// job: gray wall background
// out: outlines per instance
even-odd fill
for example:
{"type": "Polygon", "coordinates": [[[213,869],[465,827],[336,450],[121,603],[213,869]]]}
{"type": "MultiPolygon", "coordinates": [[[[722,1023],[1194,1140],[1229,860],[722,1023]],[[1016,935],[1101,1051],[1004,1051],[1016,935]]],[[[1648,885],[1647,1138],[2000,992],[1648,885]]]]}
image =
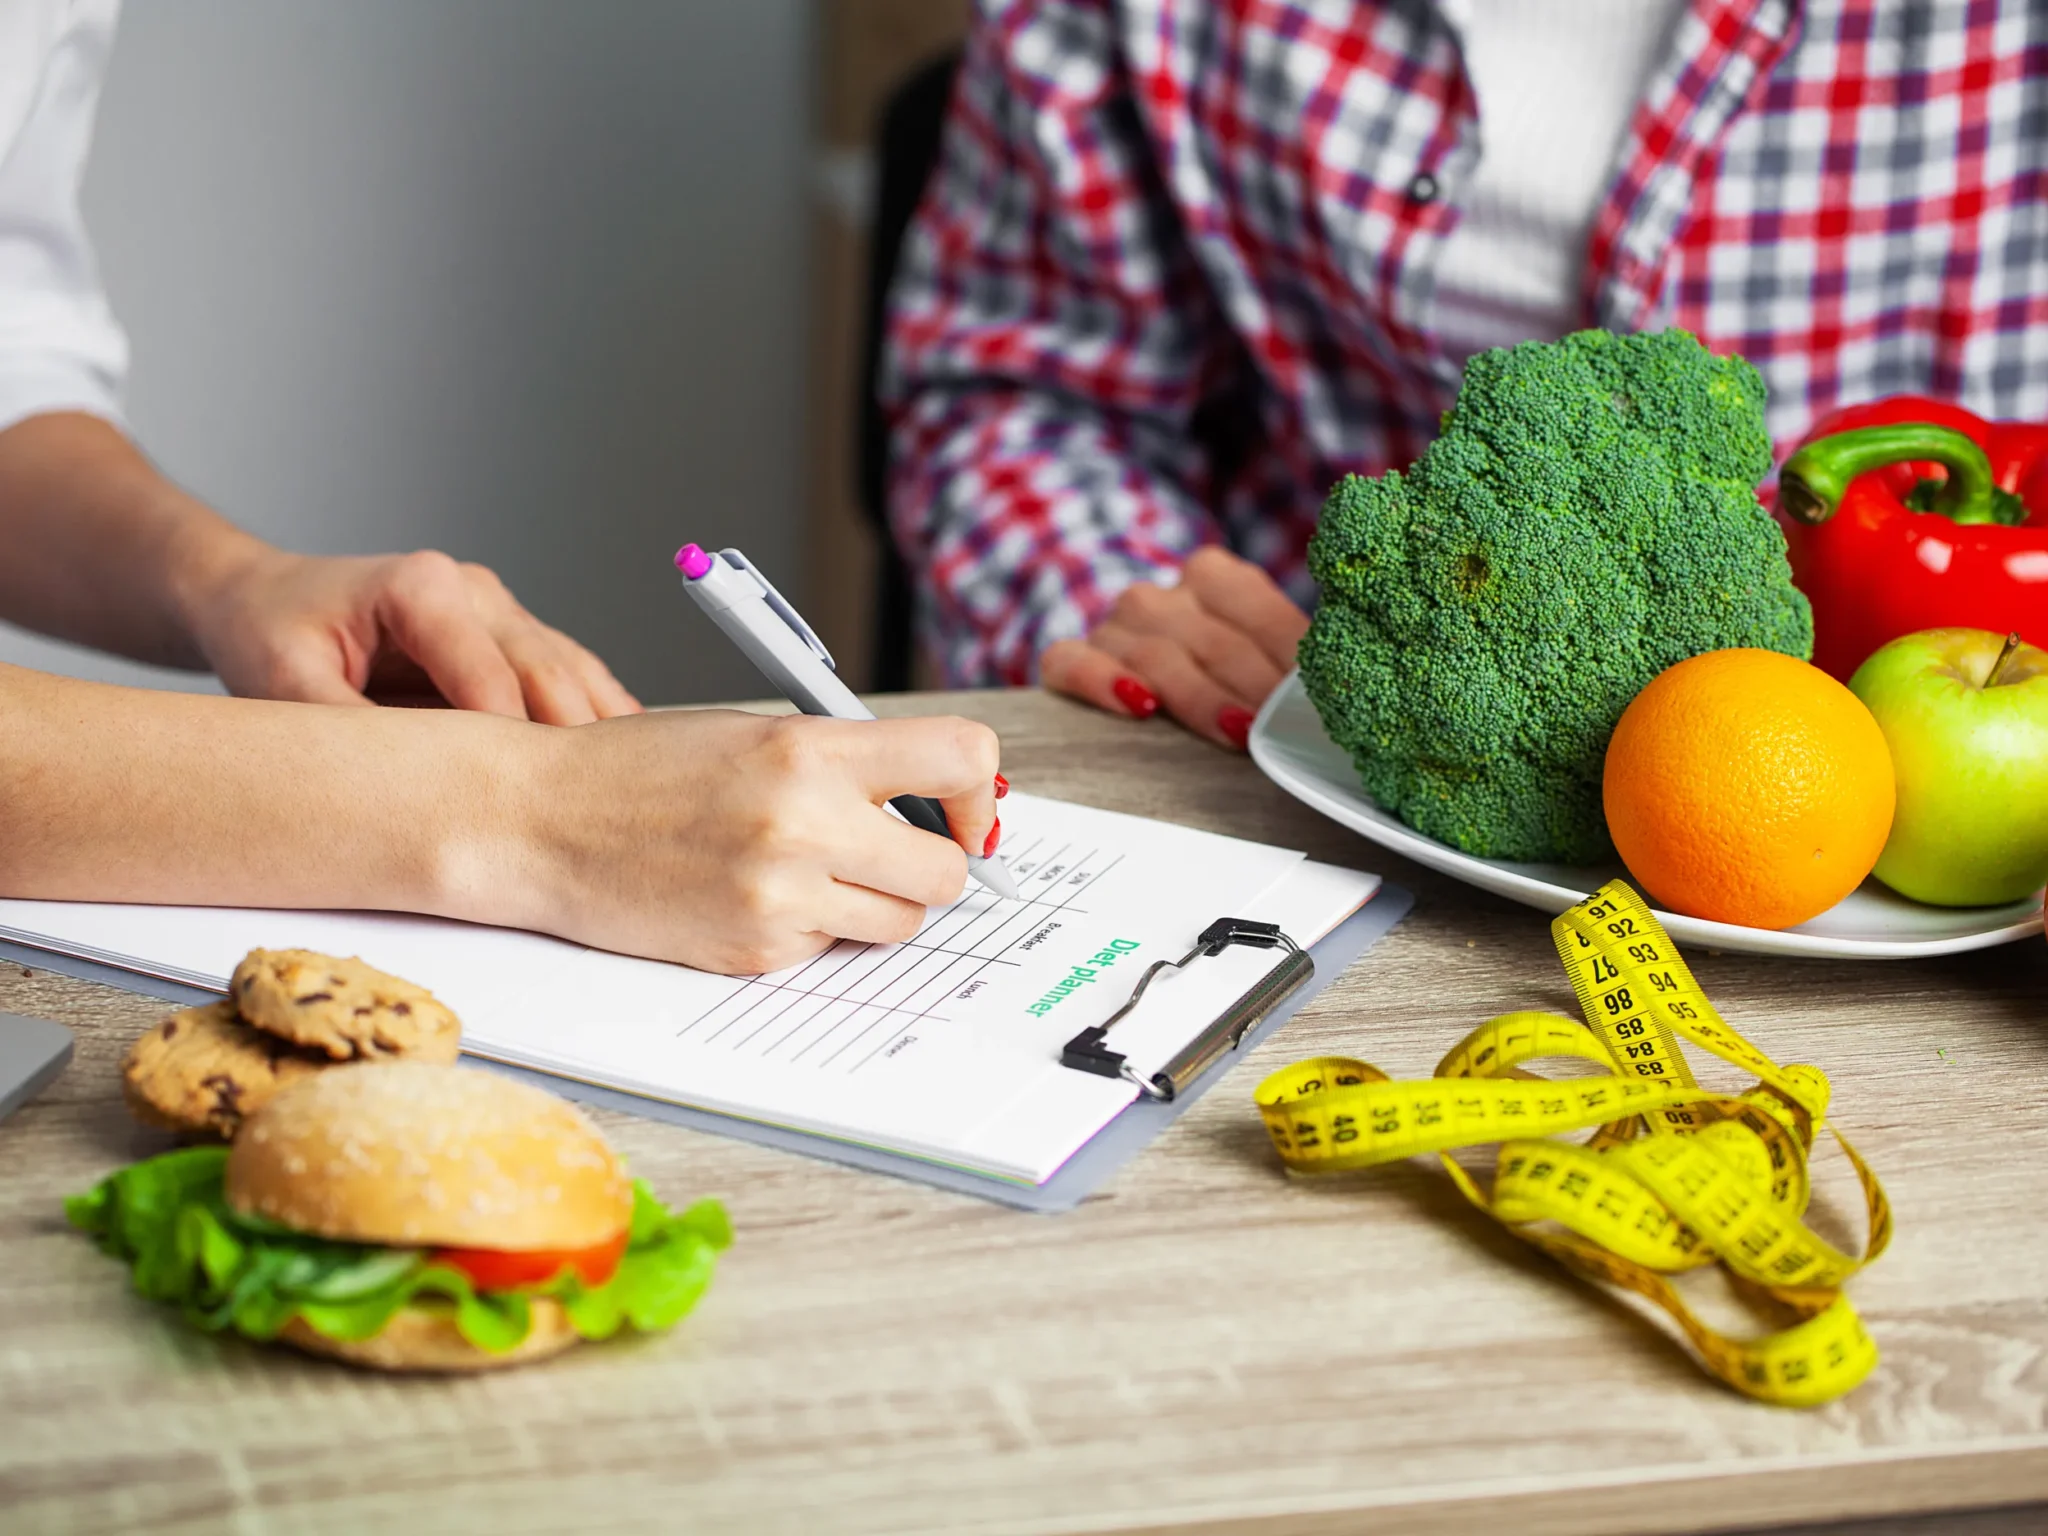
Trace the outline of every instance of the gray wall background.
{"type": "MultiPolygon", "coordinates": [[[[495,566],[532,609],[602,653],[627,685],[651,702],[758,696],[759,680],[682,598],[667,560],[679,542],[740,543],[770,572],[797,572],[803,495],[811,17],[804,0],[342,0],[279,5],[263,0],[131,0],[122,21],[86,189],[86,208],[113,301],[134,345],[127,409],[136,435],[170,474],[264,537],[311,552],[356,552],[436,546],[495,566]]],[[[0,658],[122,681],[203,685],[0,630],[0,658]]]]}

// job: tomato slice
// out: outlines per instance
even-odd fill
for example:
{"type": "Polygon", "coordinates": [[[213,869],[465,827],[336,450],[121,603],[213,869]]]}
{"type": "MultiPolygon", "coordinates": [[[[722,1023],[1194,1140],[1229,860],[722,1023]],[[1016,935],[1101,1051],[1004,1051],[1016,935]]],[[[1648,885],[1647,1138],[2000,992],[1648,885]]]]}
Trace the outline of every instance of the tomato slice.
{"type": "Polygon", "coordinates": [[[582,1250],[509,1251],[485,1249],[446,1248],[433,1251],[429,1260],[464,1271],[479,1290],[505,1290],[542,1285],[556,1278],[566,1268],[574,1268],[586,1284],[595,1287],[609,1280],[618,1267],[628,1244],[629,1232],[622,1230],[615,1238],[582,1250]]]}

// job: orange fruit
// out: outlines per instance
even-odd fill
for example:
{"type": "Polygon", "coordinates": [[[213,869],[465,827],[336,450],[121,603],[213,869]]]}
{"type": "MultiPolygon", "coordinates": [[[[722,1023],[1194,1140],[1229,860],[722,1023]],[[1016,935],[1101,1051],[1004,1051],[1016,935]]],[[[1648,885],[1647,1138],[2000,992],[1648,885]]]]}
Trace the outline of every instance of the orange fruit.
{"type": "Polygon", "coordinates": [[[1887,840],[1896,804],[1893,768],[1883,734],[1868,708],[1840,682],[1810,664],[1776,652],[1743,648],[1703,653],[1663,671],[1628,705],[1614,732],[1604,761],[1603,804],[1615,846],[1628,869],[1658,903],[1677,913],[1771,930],[1792,926],[1824,912],[1856,888],[1873,867],[1887,840]]]}

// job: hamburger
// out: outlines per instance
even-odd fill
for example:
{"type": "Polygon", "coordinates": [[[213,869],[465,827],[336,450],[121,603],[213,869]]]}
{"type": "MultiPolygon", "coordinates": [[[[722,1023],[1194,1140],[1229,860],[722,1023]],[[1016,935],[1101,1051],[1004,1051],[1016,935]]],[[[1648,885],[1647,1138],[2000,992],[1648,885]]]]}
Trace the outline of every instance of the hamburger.
{"type": "Polygon", "coordinates": [[[187,1147],[125,1168],[67,1204],[67,1218],[132,1267],[138,1292],[178,1306],[198,1328],[237,1333],[384,1370],[464,1371],[521,1363],[630,1328],[649,1332],[674,1326],[703,1293],[731,1233],[723,1208],[708,1200],[671,1213],[642,1182],[634,1182],[581,1111],[548,1093],[494,1073],[445,1065],[384,1063],[341,1066],[292,1083],[249,1117],[232,1147],[187,1147]]]}

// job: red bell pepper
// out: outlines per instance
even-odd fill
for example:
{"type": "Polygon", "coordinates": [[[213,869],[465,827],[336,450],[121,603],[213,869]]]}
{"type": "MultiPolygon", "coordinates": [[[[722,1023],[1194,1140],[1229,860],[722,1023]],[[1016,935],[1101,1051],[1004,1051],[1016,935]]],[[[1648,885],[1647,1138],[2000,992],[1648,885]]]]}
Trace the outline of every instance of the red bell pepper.
{"type": "Polygon", "coordinates": [[[1819,421],[1781,469],[1777,502],[1796,583],[1814,605],[1816,665],[1845,681],[1871,652],[1900,635],[1931,628],[1958,626],[2018,633],[2037,644],[2048,642],[2048,424],[1990,423],[1951,404],[1903,396],[1837,411],[1819,421]]]}

